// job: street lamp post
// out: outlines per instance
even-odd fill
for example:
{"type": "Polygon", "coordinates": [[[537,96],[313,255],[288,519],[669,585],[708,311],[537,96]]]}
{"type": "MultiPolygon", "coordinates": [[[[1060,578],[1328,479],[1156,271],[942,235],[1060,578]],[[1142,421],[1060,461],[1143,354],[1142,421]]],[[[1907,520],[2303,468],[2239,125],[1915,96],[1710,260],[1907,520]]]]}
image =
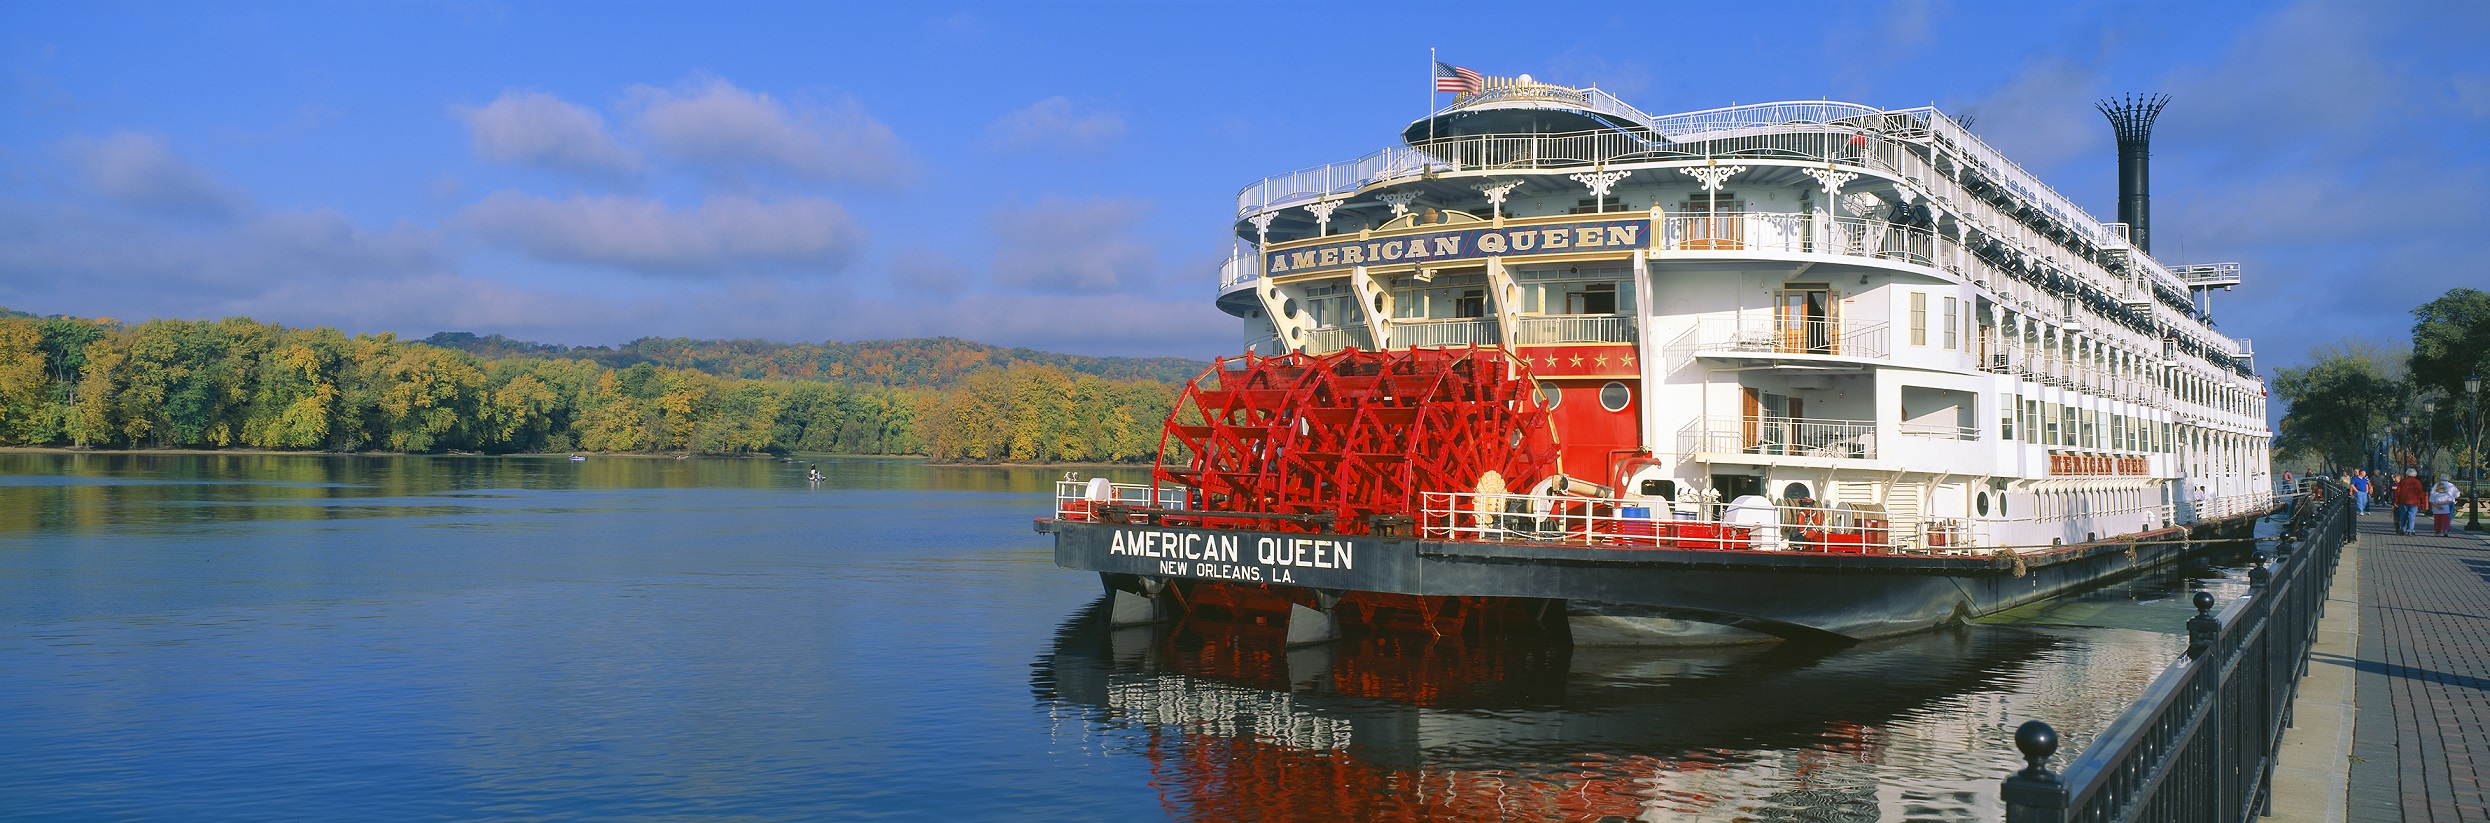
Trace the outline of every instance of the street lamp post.
{"type": "Polygon", "coordinates": [[[2467,453],[2472,464],[2468,484],[2472,505],[2469,511],[2467,529],[2471,531],[2483,531],[2479,519],[2481,504],[2479,482],[2482,469],[2480,446],[2482,423],[2480,396],[2483,380],[2477,374],[2466,378],[2464,385],[2470,402],[2473,419],[2467,445],[2467,453]]]}
{"type": "Polygon", "coordinates": [[[2425,476],[2435,476],[2433,454],[2435,447],[2435,400],[2424,400],[2422,404],[2421,427],[2421,450],[2416,457],[2416,464],[2422,471],[2425,476]]]}

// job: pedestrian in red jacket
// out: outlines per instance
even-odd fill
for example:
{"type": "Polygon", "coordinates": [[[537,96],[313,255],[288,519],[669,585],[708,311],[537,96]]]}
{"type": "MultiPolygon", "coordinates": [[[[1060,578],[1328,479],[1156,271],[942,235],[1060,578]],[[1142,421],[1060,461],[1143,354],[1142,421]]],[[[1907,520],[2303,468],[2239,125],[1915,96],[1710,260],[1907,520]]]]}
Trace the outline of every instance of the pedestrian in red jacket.
{"type": "Polygon", "coordinates": [[[2397,525],[2397,534],[2410,534],[2416,530],[2416,519],[2419,509],[2426,501],[2426,490],[2417,476],[2417,469],[2408,468],[2403,478],[2399,480],[2393,490],[2392,500],[2396,507],[2397,525]]]}

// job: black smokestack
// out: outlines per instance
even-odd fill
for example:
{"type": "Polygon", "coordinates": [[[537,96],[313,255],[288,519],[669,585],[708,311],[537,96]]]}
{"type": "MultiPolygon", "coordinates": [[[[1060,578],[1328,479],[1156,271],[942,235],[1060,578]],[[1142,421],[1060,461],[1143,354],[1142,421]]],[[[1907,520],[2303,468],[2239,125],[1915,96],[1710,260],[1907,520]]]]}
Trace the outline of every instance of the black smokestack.
{"type": "Polygon", "coordinates": [[[2110,121],[2115,131],[2119,150],[2119,186],[2118,219],[2129,226],[2132,244],[2149,254],[2149,143],[2151,129],[2159,113],[2170,98],[2166,95],[2132,95],[2122,98],[2101,101],[2097,107],[2110,121]]]}

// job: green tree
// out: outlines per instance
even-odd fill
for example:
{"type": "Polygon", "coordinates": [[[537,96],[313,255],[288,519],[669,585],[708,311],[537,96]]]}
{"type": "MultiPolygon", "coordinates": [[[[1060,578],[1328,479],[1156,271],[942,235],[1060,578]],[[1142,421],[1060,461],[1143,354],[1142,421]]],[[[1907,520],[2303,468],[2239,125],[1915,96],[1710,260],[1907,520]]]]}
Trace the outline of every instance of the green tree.
{"type": "Polygon", "coordinates": [[[2381,365],[2380,347],[2365,341],[2348,341],[2312,351],[2313,364],[2303,369],[2277,369],[2272,383],[2275,395],[2288,404],[2274,444],[2285,459],[2317,459],[2331,471],[2360,465],[2388,418],[2402,408],[2407,388],[2381,365]]]}
{"type": "Polygon", "coordinates": [[[0,319],[0,444],[27,444],[42,429],[41,420],[47,411],[51,378],[44,349],[40,321],[22,318],[0,319]]]}
{"type": "Polygon", "coordinates": [[[2451,398],[2464,397],[2463,382],[2469,376],[2490,377],[2490,292],[2458,287],[2413,310],[2416,320],[2412,333],[2410,371],[2413,383],[2451,398]]]}
{"type": "Polygon", "coordinates": [[[389,382],[378,403],[388,422],[386,441],[390,450],[416,452],[472,445],[473,429],[482,406],[482,374],[463,353],[427,346],[406,346],[385,370],[389,382]]]}
{"type": "Polygon", "coordinates": [[[294,332],[268,354],[259,365],[260,374],[243,430],[243,442],[256,447],[278,449],[316,449],[329,442],[339,394],[335,379],[342,342],[334,331],[324,329],[313,332],[294,332]]]}

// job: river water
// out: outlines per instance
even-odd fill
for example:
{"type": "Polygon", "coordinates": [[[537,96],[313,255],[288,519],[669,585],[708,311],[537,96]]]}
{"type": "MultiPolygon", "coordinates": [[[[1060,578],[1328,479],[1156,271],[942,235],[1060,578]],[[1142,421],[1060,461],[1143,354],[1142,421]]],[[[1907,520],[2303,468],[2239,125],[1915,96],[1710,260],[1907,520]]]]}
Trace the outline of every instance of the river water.
{"type": "Polygon", "coordinates": [[[1963,627],[1836,650],[1766,647],[1692,651],[1569,647],[1539,639],[1366,638],[1289,653],[1268,632],[1190,627],[1107,630],[1095,617],[1096,577],[1058,569],[1029,519],[1046,511],[1055,469],[937,467],[904,460],[816,458],[831,480],[808,485],[802,463],[712,459],[0,454],[0,819],[148,820],[685,818],[891,820],[1998,820],[1997,780],[2017,766],[2010,729],[2034,717],[2058,726],[2072,755],[2181,650],[2190,588],[2237,596],[2244,569],[2214,565],[2143,579],[1963,627]]]}

